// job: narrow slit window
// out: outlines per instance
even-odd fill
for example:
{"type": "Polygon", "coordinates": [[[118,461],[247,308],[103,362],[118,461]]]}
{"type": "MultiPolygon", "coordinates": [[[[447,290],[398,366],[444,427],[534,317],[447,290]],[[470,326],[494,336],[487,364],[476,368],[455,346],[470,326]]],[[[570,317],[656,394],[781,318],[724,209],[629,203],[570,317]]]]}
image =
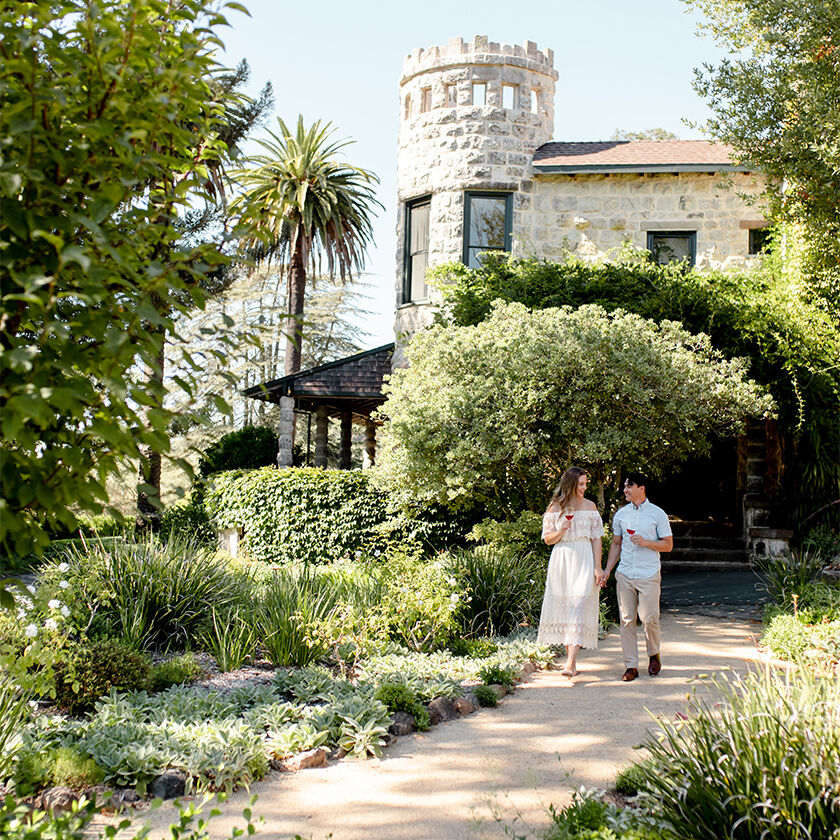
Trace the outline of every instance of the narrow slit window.
{"type": "Polygon", "coordinates": [[[502,84],[502,106],[504,109],[513,110],[518,107],[518,85],[502,84]]]}
{"type": "Polygon", "coordinates": [[[410,117],[411,113],[411,100],[410,95],[406,95],[404,102],[404,117],[406,118],[410,117]]]}
{"type": "Polygon", "coordinates": [[[540,110],[539,91],[536,89],[531,89],[531,102],[530,107],[531,113],[535,114],[539,114],[540,110]]]}
{"type": "Polygon", "coordinates": [[[447,84],[445,90],[445,99],[446,107],[455,107],[457,104],[457,88],[455,84],[447,84]]]}
{"type": "Polygon", "coordinates": [[[472,85],[472,102],[473,106],[484,106],[486,103],[487,84],[483,82],[474,82],[472,85]]]}
{"type": "Polygon", "coordinates": [[[424,87],[421,91],[421,105],[420,109],[421,113],[425,113],[431,110],[432,92],[431,87],[424,87]]]}

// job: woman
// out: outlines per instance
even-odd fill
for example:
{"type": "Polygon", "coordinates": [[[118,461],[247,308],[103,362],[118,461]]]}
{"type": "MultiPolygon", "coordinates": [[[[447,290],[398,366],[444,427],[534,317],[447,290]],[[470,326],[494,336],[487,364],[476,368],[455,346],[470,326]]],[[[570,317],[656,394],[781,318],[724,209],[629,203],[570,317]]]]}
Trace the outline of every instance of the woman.
{"type": "Polygon", "coordinates": [[[550,644],[564,644],[569,658],[561,674],[571,677],[577,675],[576,660],[581,647],[596,648],[598,632],[598,594],[604,575],[601,562],[601,538],[604,532],[602,521],[594,503],[584,498],[588,479],[584,469],[571,466],[562,476],[543,517],[542,538],[546,544],[553,546],[549,563],[546,586],[539,625],[538,642],[550,644]]]}

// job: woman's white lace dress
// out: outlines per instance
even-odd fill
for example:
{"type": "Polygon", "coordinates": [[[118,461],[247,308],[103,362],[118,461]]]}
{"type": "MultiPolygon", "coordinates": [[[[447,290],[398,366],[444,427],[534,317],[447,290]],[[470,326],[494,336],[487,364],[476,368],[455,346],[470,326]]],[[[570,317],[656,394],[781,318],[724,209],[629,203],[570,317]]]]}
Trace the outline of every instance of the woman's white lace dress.
{"type": "MultiPolygon", "coordinates": [[[[593,554],[591,540],[600,538],[605,531],[598,510],[575,511],[570,528],[552,548],[548,569],[546,586],[541,613],[538,636],[538,642],[550,644],[579,645],[586,648],[596,648],[598,633],[598,607],[599,589],[595,583],[593,554]]],[[[543,535],[558,530],[563,513],[549,513],[543,515],[543,535]]]]}

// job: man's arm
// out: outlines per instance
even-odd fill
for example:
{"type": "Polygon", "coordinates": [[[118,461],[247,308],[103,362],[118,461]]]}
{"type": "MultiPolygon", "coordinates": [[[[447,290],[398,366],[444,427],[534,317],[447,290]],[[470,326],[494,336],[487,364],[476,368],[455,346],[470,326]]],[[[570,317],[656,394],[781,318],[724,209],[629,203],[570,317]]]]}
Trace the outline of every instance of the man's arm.
{"type": "Polygon", "coordinates": [[[671,552],[673,548],[673,537],[669,536],[656,540],[648,540],[643,538],[637,534],[630,537],[634,545],[654,550],[663,553],[671,552]]]}
{"type": "Polygon", "coordinates": [[[604,570],[604,583],[608,579],[612,570],[618,561],[619,559],[622,540],[622,535],[614,535],[610,547],[606,566],[604,570]]]}

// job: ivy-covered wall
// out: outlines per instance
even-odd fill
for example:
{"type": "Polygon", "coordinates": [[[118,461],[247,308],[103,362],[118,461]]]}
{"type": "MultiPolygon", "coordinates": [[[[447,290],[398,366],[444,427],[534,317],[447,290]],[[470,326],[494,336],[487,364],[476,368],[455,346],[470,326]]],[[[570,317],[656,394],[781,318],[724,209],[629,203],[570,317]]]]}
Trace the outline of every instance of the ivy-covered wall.
{"type": "Polygon", "coordinates": [[[242,527],[244,532],[242,549],[255,559],[280,563],[299,561],[316,563],[335,561],[363,547],[374,527],[386,519],[385,495],[373,487],[365,472],[308,468],[292,468],[283,470],[268,467],[249,471],[236,470],[215,475],[205,497],[205,506],[212,524],[217,530],[242,527]]]}

